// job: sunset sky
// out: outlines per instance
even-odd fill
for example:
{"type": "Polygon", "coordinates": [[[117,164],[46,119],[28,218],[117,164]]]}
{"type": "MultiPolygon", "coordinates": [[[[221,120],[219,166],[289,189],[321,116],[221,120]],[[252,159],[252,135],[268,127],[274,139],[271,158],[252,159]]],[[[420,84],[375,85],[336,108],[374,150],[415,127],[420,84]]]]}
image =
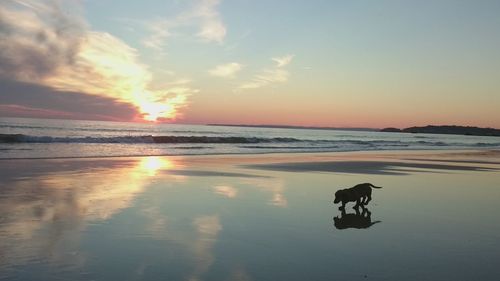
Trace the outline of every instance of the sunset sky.
{"type": "Polygon", "coordinates": [[[183,123],[281,124],[290,125],[350,127],[403,127],[432,124],[449,124],[500,127],[500,1],[489,0],[471,1],[452,0],[396,1],[348,1],[318,0],[313,1],[215,0],[154,0],[132,1],[98,0],[63,1],[1,0],[0,5],[0,116],[131,121],[161,121],[183,123]]]}

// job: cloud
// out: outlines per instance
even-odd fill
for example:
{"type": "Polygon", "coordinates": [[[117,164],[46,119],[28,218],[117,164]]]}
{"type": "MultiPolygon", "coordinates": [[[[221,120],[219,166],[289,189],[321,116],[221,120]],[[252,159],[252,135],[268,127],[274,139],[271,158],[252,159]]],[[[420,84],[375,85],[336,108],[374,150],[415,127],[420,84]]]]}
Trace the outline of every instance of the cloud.
{"type": "Polygon", "coordinates": [[[287,56],[272,58],[272,60],[276,62],[277,65],[276,66],[280,68],[285,66],[289,64],[292,60],[294,56],[295,55],[285,55],[287,56]]]}
{"type": "Polygon", "coordinates": [[[191,83],[192,81],[191,79],[183,78],[184,79],[179,79],[171,82],[168,84],[175,85],[183,85],[191,83]]]}
{"type": "Polygon", "coordinates": [[[58,6],[52,5],[44,5],[40,3],[28,1],[24,2],[13,2],[5,1],[0,4],[0,77],[7,77],[27,81],[38,80],[51,75],[60,65],[71,65],[74,61],[84,37],[84,25],[80,20],[71,18],[60,10],[58,6]]]}
{"type": "Polygon", "coordinates": [[[169,31],[169,22],[165,20],[156,20],[151,22],[147,23],[147,28],[151,34],[146,38],[141,41],[143,45],[149,48],[154,49],[160,52],[164,55],[165,54],[164,49],[166,45],[166,39],[172,35],[169,31]]]}
{"type": "Polygon", "coordinates": [[[198,35],[201,38],[207,41],[215,41],[219,43],[222,43],[226,33],[226,30],[222,22],[217,21],[209,20],[202,25],[202,29],[198,35]]]}
{"type": "Polygon", "coordinates": [[[211,75],[226,78],[234,78],[235,74],[240,71],[243,67],[243,65],[235,62],[231,63],[230,63],[219,65],[212,69],[208,71],[211,75]]]}
{"type": "Polygon", "coordinates": [[[263,69],[251,79],[251,81],[244,83],[237,88],[241,90],[250,89],[255,89],[259,88],[275,83],[282,83],[287,82],[290,74],[284,67],[290,63],[294,56],[292,55],[287,55],[287,56],[276,58],[271,59],[276,62],[276,67],[269,69],[263,69]]]}
{"type": "Polygon", "coordinates": [[[57,75],[47,80],[53,87],[64,90],[81,90],[99,95],[117,98],[131,103],[137,106],[143,114],[144,119],[153,121],[160,119],[164,121],[178,118],[180,110],[187,104],[187,97],[198,91],[187,86],[181,87],[170,87],[163,89],[154,90],[149,87],[153,78],[147,67],[139,62],[137,50],[132,48],[119,39],[107,33],[101,32],[88,32],[86,41],[78,56],[77,62],[70,67],[64,67],[60,68],[57,75]]]}
{"type": "Polygon", "coordinates": [[[31,83],[0,79],[0,87],[2,91],[0,98],[0,111],[2,116],[26,117],[61,118],[76,119],[117,121],[124,120],[132,120],[140,114],[137,108],[130,104],[116,99],[88,94],[79,92],[70,92],[58,91],[53,88],[41,85],[31,83]]]}
{"type": "Polygon", "coordinates": [[[201,22],[200,27],[200,31],[197,36],[208,42],[214,41],[220,43],[222,43],[225,37],[227,31],[216,8],[220,4],[220,0],[202,0],[197,4],[193,14],[195,17],[199,17],[201,22]]]}
{"type": "Polygon", "coordinates": [[[171,19],[164,18],[160,18],[145,22],[133,20],[124,20],[130,22],[140,22],[150,34],[142,40],[142,44],[147,47],[158,51],[163,55],[166,53],[165,48],[167,43],[167,39],[172,36],[172,33],[182,27],[194,27],[198,30],[195,35],[204,42],[214,42],[222,44],[226,35],[227,31],[226,27],[222,20],[217,8],[220,3],[220,0],[200,0],[195,2],[193,6],[171,19]]]}
{"type": "Polygon", "coordinates": [[[76,92],[105,97],[130,104],[139,109],[141,117],[146,120],[171,120],[177,118],[181,109],[187,105],[189,95],[197,91],[189,86],[159,89],[151,89],[153,78],[147,66],[139,62],[137,50],[107,32],[90,31],[78,14],[70,14],[62,11],[58,1],[41,2],[26,0],[22,2],[0,2],[0,78],[11,79],[23,82],[32,82],[52,88],[58,92],[76,92]]]}
{"type": "Polygon", "coordinates": [[[260,88],[272,83],[286,82],[289,76],[289,72],[285,70],[279,69],[264,69],[259,74],[255,75],[253,79],[249,82],[245,83],[240,86],[240,89],[253,89],[260,88]]]}
{"type": "Polygon", "coordinates": [[[32,117],[53,118],[60,118],[73,119],[70,117],[74,117],[72,113],[62,111],[54,110],[50,110],[41,108],[37,108],[29,107],[21,105],[13,104],[0,104],[0,110],[1,114],[6,114],[10,117],[23,117],[28,118],[32,117]]]}

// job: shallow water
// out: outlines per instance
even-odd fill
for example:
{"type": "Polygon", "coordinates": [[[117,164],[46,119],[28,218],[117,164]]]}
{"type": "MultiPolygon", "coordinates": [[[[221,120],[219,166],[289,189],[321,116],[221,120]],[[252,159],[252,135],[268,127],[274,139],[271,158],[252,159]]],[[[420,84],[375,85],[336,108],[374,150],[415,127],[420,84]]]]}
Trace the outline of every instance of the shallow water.
{"type": "MultiPolygon", "coordinates": [[[[0,278],[11,280],[498,280],[500,253],[500,222],[498,218],[500,191],[500,173],[496,170],[415,169],[397,175],[367,174],[362,171],[337,172],[291,172],[244,168],[241,159],[226,161],[208,158],[145,157],[116,159],[2,160],[0,164],[0,278]],[[343,219],[335,225],[333,217],[341,217],[341,213],[332,202],[334,192],[338,189],[351,186],[361,182],[371,182],[384,188],[373,192],[373,200],[368,207],[371,217],[367,221],[367,213],[356,215],[350,203],[343,219]]],[[[476,164],[481,167],[500,168],[500,165],[476,164]]]]}
{"type": "Polygon", "coordinates": [[[0,159],[19,158],[91,157],[125,156],[181,155],[248,154],[277,153],[360,151],[462,149],[500,149],[500,138],[496,137],[426,134],[390,133],[371,131],[356,131],[270,128],[193,125],[150,123],[145,124],[135,123],[96,121],[58,120],[0,117],[0,159]]]}

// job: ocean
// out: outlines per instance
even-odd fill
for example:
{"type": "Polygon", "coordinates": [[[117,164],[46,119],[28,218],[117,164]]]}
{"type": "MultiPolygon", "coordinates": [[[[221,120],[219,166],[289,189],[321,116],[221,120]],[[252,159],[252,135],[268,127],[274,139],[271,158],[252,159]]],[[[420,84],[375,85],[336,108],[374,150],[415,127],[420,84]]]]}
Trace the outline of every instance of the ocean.
{"type": "Polygon", "coordinates": [[[371,131],[362,131],[246,127],[199,125],[113,122],[105,121],[91,121],[15,118],[0,118],[0,159],[23,158],[104,157],[117,156],[184,155],[247,154],[278,153],[365,151],[400,150],[467,149],[500,149],[500,138],[493,137],[428,134],[390,133],[371,131]]]}

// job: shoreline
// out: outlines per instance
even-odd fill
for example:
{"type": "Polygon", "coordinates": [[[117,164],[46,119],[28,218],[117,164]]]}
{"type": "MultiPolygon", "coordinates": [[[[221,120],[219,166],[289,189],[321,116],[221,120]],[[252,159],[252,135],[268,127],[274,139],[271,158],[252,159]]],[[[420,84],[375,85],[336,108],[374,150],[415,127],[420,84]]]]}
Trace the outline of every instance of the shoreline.
{"type": "Polygon", "coordinates": [[[236,158],[241,157],[275,155],[280,156],[305,155],[318,156],[316,155],[331,156],[335,156],[349,154],[365,154],[370,155],[393,154],[397,155],[406,153],[411,154],[428,154],[432,155],[437,154],[482,154],[497,155],[500,159],[500,149],[493,149],[489,148],[481,149],[446,149],[440,148],[438,149],[392,150],[363,150],[341,151],[316,151],[278,152],[246,153],[224,153],[202,154],[174,154],[128,155],[90,156],[71,156],[49,157],[40,157],[0,158],[0,161],[21,160],[31,160],[70,159],[118,159],[131,158],[154,157],[183,158],[205,158],[232,157],[236,158]]]}
{"type": "Polygon", "coordinates": [[[166,167],[165,173],[186,176],[217,176],[228,177],[242,175],[267,176],[282,172],[293,173],[316,173],[382,175],[408,175],[413,173],[430,172],[442,173],[453,172],[480,172],[497,173],[500,169],[500,151],[470,150],[443,150],[403,151],[338,152],[322,153],[311,153],[253,154],[208,155],[170,156],[158,156],[94,157],[56,158],[32,159],[23,158],[9,159],[0,159],[6,176],[24,174],[28,175],[37,170],[52,171],[75,170],[94,168],[106,169],[121,165],[144,166],[146,170],[153,171],[166,167]]]}

